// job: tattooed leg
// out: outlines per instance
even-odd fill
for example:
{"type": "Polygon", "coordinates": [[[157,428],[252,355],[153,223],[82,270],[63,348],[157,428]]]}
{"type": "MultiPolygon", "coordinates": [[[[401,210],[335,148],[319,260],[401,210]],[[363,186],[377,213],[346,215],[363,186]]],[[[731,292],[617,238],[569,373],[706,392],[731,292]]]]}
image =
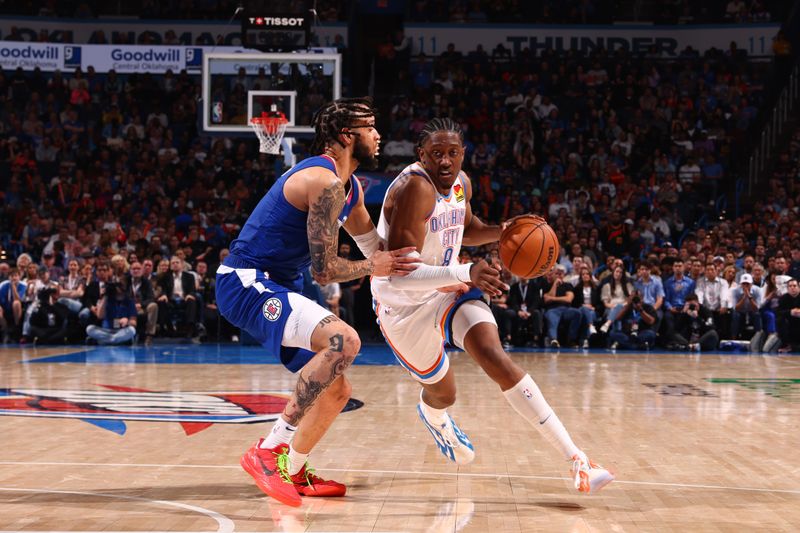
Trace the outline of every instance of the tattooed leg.
{"type": "Polygon", "coordinates": [[[341,379],[345,371],[353,361],[360,348],[360,341],[354,330],[344,322],[331,315],[322,320],[312,335],[312,347],[324,346],[299,373],[297,385],[283,413],[283,418],[292,425],[298,425],[304,417],[324,393],[334,382],[339,381],[337,392],[332,396],[341,397],[346,391],[349,398],[349,386],[345,380],[341,379]]]}

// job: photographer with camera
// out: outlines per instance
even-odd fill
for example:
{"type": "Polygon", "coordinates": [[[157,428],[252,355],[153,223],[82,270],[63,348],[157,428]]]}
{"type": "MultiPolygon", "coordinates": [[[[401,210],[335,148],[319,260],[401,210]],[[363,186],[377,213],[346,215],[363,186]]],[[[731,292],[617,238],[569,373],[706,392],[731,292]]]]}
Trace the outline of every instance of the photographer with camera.
{"type": "Polygon", "coordinates": [[[638,290],[634,289],[618,318],[622,325],[621,330],[615,329],[611,331],[608,336],[609,347],[613,350],[617,348],[630,349],[648,349],[654,346],[656,339],[656,328],[658,324],[657,313],[653,306],[646,303],[638,290]]]}
{"type": "Polygon", "coordinates": [[[137,312],[132,295],[131,289],[125,279],[119,281],[105,283],[104,294],[97,303],[97,316],[102,322],[102,326],[92,325],[87,326],[86,331],[88,337],[100,344],[121,344],[132,341],[136,335],[137,312]]]}
{"type": "Polygon", "coordinates": [[[53,289],[57,295],[59,287],[58,283],[50,279],[50,273],[46,266],[39,266],[37,269],[37,277],[29,281],[27,285],[27,292],[25,298],[29,304],[25,309],[23,318],[21,343],[26,343],[34,336],[31,330],[31,318],[38,309],[41,303],[40,294],[46,289],[53,289]]]}
{"type": "Polygon", "coordinates": [[[697,351],[713,351],[719,347],[719,336],[717,332],[712,312],[700,305],[698,296],[690,293],[687,297],[681,313],[679,314],[675,324],[675,329],[667,345],[669,349],[697,351]]]}
{"type": "Polygon", "coordinates": [[[34,344],[64,344],[67,340],[69,311],[67,307],[57,302],[58,289],[54,287],[45,287],[37,293],[38,304],[30,317],[30,334],[34,340],[34,344]]]}

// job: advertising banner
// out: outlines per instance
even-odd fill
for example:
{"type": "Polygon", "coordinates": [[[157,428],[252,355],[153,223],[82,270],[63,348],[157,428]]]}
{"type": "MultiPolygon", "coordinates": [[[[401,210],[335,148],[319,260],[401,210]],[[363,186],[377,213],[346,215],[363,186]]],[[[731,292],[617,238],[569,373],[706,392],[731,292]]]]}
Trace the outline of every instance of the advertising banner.
{"type": "Polygon", "coordinates": [[[63,68],[63,46],[58,44],[13,42],[0,42],[0,67],[4,70],[15,70],[19,68],[26,70],[33,70],[37,67],[43,71],[52,71],[63,68]]]}
{"type": "Polygon", "coordinates": [[[645,54],[653,45],[661,58],[677,57],[688,45],[701,54],[713,47],[722,50],[727,50],[732,41],[751,56],[772,56],[772,40],[780,28],[780,24],[651,26],[647,25],[569,26],[547,25],[450,25],[430,24],[407,26],[405,32],[411,38],[413,54],[440,55],[451,42],[457,51],[465,53],[476,49],[479,43],[489,55],[500,43],[514,55],[527,47],[538,56],[544,50],[566,51],[573,50],[589,53],[600,46],[612,51],[622,49],[637,54],[645,54]]]}
{"type": "MultiPolygon", "coordinates": [[[[47,35],[49,41],[63,43],[89,43],[94,33],[101,30],[109,43],[118,42],[120,38],[124,38],[124,42],[131,44],[197,46],[215,46],[221,41],[220,46],[242,46],[241,26],[238,21],[230,23],[224,22],[181,20],[177,21],[126,19],[99,19],[91,20],[46,18],[38,17],[2,17],[0,21],[0,40],[6,40],[12,33],[12,27],[21,40],[32,42],[38,41],[43,32],[47,35]],[[174,41],[170,40],[167,35],[171,31],[174,35],[174,41]]],[[[347,23],[324,23],[314,27],[314,46],[336,46],[337,40],[346,43],[347,31],[347,23]]]]}

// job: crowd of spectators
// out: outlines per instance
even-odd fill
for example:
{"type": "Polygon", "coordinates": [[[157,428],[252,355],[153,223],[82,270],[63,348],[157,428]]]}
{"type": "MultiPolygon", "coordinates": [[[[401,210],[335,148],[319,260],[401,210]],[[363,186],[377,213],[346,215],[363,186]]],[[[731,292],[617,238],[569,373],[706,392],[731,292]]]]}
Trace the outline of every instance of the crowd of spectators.
{"type": "MultiPolygon", "coordinates": [[[[681,0],[639,5],[626,10],[626,6],[610,0],[414,0],[405,3],[405,15],[409,21],[425,23],[478,24],[485,23],[576,24],[608,24],[619,21],[651,21],[662,24],[686,24],[732,22],[737,23],[768,22],[776,15],[780,20],[792,4],[775,0],[715,0],[704,2],[681,0]]],[[[87,19],[105,15],[130,16],[145,19],[196,19],[229,20],[242,2],[230,0],[145,0],[141,2],[111,3],[94,0],[43,0],[12,4],[12,14],[32,16],[87,19]]],[[[352,3],[333,0],[317,0],[313,4],[318,20],[325,22],[347,22],[352,3]]],[[[297,11],[299,3],[288,0],[271,0],[267,2],[248,1],[248,9],[264,8],[276,13],[291,13],[297,11]]]]}
{"type": "MultiPolygon", "coordinates": [[[[590,56],[549,51],[536,59],[526,51],[512,59],[508,50],[457,52],[452,46],[438,58],[417,57],[393,69],[392,102],[381,120],[385,171],[395,172],[413,160],[416,135],[432,116],[451,116],[463,125],[467,150],[465,169],[473,179],[473,210],[486,221],[497,222],[525,212],[542,213],[556,230],[564,252],[561,267],[519,294],[495,302],[496,310],[539,295],[543,307],[531,301],[515,312],[532,320],[528,327],[508,329],[510,314],[497,311],[505,341],[518,343],[579,344],[603,338],[628,346],[633,323],[646,314],[657,322],[636,325],[638,339],[673,347],[704,344],[687,327],[691,294],[683,284],[671,300],[669,275],[679,257],[694,284],[712,268],[725,282],[730,321],[719,323],[720,339],[754,335],[757,320],[768,333],[780,332],[785,315],[774,312],[775,321],[760,316],[764,302],[774,308],[792,285],[781,276],[797,276],[800,231],[797,145],[778,160],[771,192],[753,213],[724,213],[724,196],[735,177],[735,159],[758,112],[768,64],[751,62],[733,46],[701,55],[687,48],[678,60],[664,61],[655,50],[642,57],[599,50],[590,56]],[[774,280],[781,293],[767,290],[739,310],[742,270],[754,277],[753,286],[774,280]],[[612,283],[616,266],[634,278],[631,291],[624,282],[612,283]],[[524,338],[509,338],[509,331],[527,332],[524,338]],[[614,288],[604,299],[603,280],[614,288]],[[568,285],[578,287],[570,299],[568,285]],[[648,340],[647,329],[659,334],[648,340]]],[[[275,159],[258,153],[256,139],[208,138],[196,130],[199,77],[186,74],[99,74],[92,69],[67,73],[0,72],[0,270],[3,331],[13,340],[47,342],[90,338],[97,342],[148,342],[160,336],[230,340],[237,334],[216,314],[213,273],[249,212],[276,177],[275,159]]],[[[359,280],[342,287],[323,287],[319,298],[353,324],[362,315],[368,285],[359,280]]],[[[706,306],[709,298],[700,290],[697,305],[706,306]]],[[[466,250],[477,257],[491,250],[466,250]]]]}

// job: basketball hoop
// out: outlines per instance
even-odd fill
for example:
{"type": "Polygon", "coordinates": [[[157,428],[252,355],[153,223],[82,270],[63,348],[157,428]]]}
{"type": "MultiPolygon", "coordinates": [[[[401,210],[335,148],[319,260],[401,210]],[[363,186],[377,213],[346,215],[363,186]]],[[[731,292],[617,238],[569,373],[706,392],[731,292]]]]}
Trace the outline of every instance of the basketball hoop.
{"type": "Polygon", "coordinates": [[[250,124],[259,139],[261,153],[276,154],[280,153],[281,142],[288,124],[288,121],[283,113],[275,111],[268,113],[264,113],[259,117],[254,117],[250,119],[250,124]]]}

